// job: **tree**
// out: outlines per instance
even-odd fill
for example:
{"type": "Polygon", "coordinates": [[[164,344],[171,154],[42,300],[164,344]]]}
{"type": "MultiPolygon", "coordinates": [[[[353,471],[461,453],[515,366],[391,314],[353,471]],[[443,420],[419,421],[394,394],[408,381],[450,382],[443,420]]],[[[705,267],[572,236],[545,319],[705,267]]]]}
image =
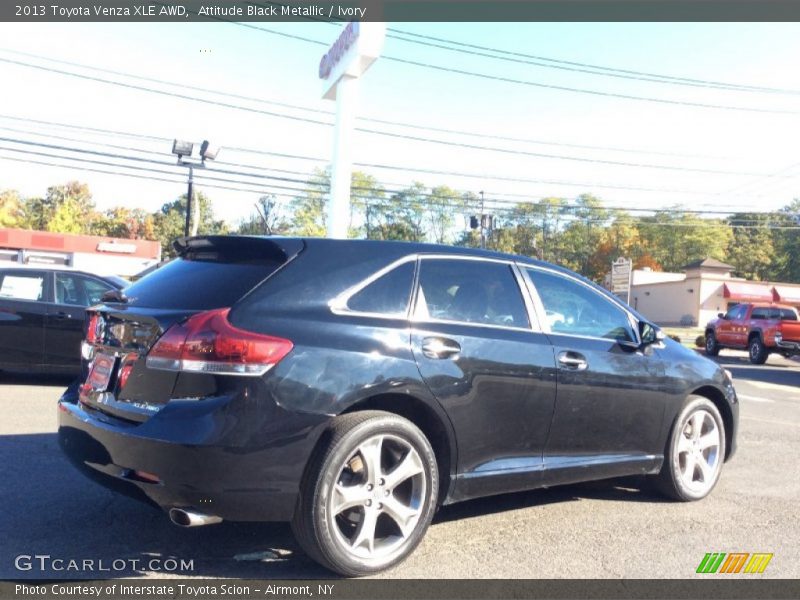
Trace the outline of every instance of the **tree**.
{"type": "MultiPolygon", "coordinates": [[[[183,237],[184,233],[186,209],[186,194],[173,201],[164,204],[159,212],[155,213],[153,223],[155,236],[161,243],[164,257],[169,258],[176,255],[171,243],[178,238],[183,237]]],[[[224,221],[215,219],[210,201],[204,193],[200,192],[195,194],[195,202],[199,209],[198,234],[224,234],[229,232],[224,221]]]]}
{"type": "Polygon", "coordinates": [[[306,189],[291,202],[291,214],[290,229],[291,233],[301,236],[320,237],[324,236],[326,232],[326,218],[325,214],[326,196],[330,188],[330,177],[328,172],[320,169],[316,169],[307,184],[306,189]]]}
{"type": "Polygon", "coordinates": [[[726,253],[733,235],[729,226],[723,220],[702,218],[697,215],[684,212],[678,207],[657,211],[653,216],[641,217],[638,228],[641,236],[653,257],[667,271],[677,271],[691,261],[705,258],[726,259],[726,253]]]}
{"type": "Polygon", "coordinates": [[[621,257],[630,258],[634,264],[634,268],[648,267],[655,270],[661,270],[661,268],[647,252],[646,244],[639,232],[636,222],[628,213],[621,211],[613,212],[613,221],[606,227],[602,229],[588,261],[585,275],[596,281],[601,281],[609,271],[612,262],[621,257]]]}
{"type": "Polygon", "coordinates": [[[236,232],[242,235],[283,235],[288,231],[289,225],[283,216],[280,204],[274,195],[266,195],[259,198],[255,206],[255,213],[251,213],[251,216],[241,221],[236,232]]]}
{"type": "Polygon", "coordinates": [[[147,239],[152,240],[156,238],[154,215],[138,208],[131,209],[124,207],[114,207],[97,216],[93,222],[89,234],[129,239],[147,239]]]}
{"type": "Polygon", "coordinates": [[[7,228],[20,227],[24,226],[25,217],[22,199],[17,191],[8,189],[0,192],[0,227],[7,228]]]}
{"type": "Polygon", "coordinates": [[[779,211],[775,225],[786,227],[788,228],[774,231],[774,241],[776,253],[776,261],[773,278],[784,281],[800,283],[800,199],[796,198],[788,205],[779,211]]]}
{"type": "Polygon", "coordinates": [[[768,229],[770,223],[780,218],[773,214],[755,213],[738,213],[728,217],[728,223],[732,226],[733,234],[727,252],[727,259],[735,268],[734,275],[757,280],[770,279],[776,274],[773,269],[776,256],[772,230],[768,229]]]}
{"type": "Polygon", "coordinates": [[[46,221],[43,228],[47,231],[55,232],[80,234],[89,232],[96,217],[92,196],[87,185],[73,180],[62,185],[52,186],[47,189],[47,193],[41,204],[41,214],[46,221]]]}
{"type": "Polygon", "coordinates": [[[426,207],[427,195],[425,186],[419,182],[414,182],[411,186],[394,193],[387,199],[383,199],[370,205],[367,220],[369,230],[368,235],[371,239],[402,240],[409,241],[424,241],[426,237],[426,207]]]}
{"type": "Polygon", "coordinates": [[[443,244],[449,239],[449,233],[453,226],[455,221],[454,214],[459,205],[464,206],[463,198],[460,198],[458,192],[446,186],[438,186],[431,189],[427,204],[431,240],[436,243],[443,244]]]}

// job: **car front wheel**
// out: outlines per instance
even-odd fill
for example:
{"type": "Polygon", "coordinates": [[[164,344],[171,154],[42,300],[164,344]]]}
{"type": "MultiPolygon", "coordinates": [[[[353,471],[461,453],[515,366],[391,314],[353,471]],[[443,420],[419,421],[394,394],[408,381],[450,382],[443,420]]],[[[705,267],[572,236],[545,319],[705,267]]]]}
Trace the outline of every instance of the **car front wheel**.
{"type": "Polygon", "coordinates": [[[658,477],[661,490],[667,495],[677,500],[684,501],[700,500],[709,494],[718,481],[725,455],[725,436],[724,423],[716,406],[706,398],[698,396],[689,396],[684,407],[676,419],[665,453],[664,463],[658,477]]]}
{"type": "Polygon", "coordinates": [[[435,455],[426,437],[413,423],[396,415],[379,411],[365,411],[338,416],[315,453],[304,477],[292,528],[299,543],[308,555],[327,568],[344,576],[360,576],[388,569],[405,559],[421,541],[432,519],[438,494],[438,473],[435,455]]]}
{"type": "Polygon", "coordinates": [[[705,340],[705,351],[708,356],[716,356],[719,354],[720,348],[713,331],[709,331],[706,335],[705,340]]]}

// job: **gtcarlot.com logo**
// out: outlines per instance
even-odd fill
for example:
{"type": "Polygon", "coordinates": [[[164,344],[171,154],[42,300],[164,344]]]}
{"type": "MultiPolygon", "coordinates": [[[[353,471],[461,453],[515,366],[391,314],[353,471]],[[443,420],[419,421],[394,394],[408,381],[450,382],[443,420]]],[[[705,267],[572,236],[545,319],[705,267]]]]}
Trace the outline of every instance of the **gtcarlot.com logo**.
{"type": "Polygon", "coordinates": [[[706,553],[704,557],[697,568],[696,572],[703,574],[736,574],[740,573],[751,574],[756,574],[763,573],[773,557],[773,553],[706,553]]]}
{"type": "Polygon", "coordinates": [[[14,566],[19,571],[62,572],[120,572],[143,571],[178,572],[194,571],[193,559],[159,558],[154,557],[145,559],[135,558],[120,558],[116,559],[100,558],[63,558],[40,554],[31,555],[23,554],[15,557],[14,566]]]}

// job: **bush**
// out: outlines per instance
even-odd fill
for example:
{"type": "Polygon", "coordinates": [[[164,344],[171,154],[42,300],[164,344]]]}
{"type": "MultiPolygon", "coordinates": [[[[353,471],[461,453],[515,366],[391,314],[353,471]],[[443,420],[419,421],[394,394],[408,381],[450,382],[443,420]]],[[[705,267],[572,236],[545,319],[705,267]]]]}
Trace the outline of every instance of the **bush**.
{"type": "Polygon", "coordinates": [[[695,345],[699,348],[704,348],[706,340],[704,335],[699,335],[695,340],[695,345]]]}

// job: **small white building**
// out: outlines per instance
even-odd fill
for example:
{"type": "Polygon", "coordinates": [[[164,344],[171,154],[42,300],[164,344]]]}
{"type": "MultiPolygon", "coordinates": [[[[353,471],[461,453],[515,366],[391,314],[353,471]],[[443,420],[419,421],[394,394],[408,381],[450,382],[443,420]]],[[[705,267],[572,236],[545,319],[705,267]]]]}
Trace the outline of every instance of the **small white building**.
{"type": "Polygon", "coordinates": [[[800,307],[800,285],[795,284],[749,281],[745,279],[732,277],[733,267],[712,258],[692,262],[685,266],[682,273],[660,272],[649,269],[633,270],[630,303],[636,310],[660,325],[702,326],[732,305],[743,302],[777,302],[800,307]]]}

